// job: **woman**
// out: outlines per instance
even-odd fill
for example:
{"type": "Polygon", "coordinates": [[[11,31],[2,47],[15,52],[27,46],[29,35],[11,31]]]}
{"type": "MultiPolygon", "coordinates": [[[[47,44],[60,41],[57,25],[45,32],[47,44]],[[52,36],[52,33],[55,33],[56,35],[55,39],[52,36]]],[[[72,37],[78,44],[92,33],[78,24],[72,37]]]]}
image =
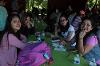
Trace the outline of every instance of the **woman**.
{"type": "Polygon", "coordinates": [[[64,15],[66,14],[62,14],[59,19],[58,26],[59,27],[56,27],[55,31],[56,33],[60,33],[62,37],[63,35],[64,39],[62,40],[62,44],[64,42],[65,43],[66,42],[70,44],[71,46],[77,44],[74,42],[72,42],[72,40],[75,35],[75,31],[73,26],[71,25],[69,25],[69,23],[68,18],[64,15]]]}
{"type": "Polygon", "coordinates": [[[25,45],[24,40],[21,40],[25,37],[22,35],[21,34],[21,38],[18,30],[20,29],[21,25],[20,21],[18,16],[17,15],[15,16],[9,16],[7,20],[7,23],[6,28],[4,33],[5,34],[1,36],[0,39],[1,39],[0,46],[0,66],[15,66],[16,61],[17,57],[17,48],[21,48],[21,50],[24,46],[25,48],[26,43],[25,45]],[[20,40],[24,41],[22,42],[18,41],[20,40]]]}
{"type": "Polygon", "coordinates": [[[21,33],[25,35],[27,37],[29,37],[27,36],[31,34],[32,35],[36,32],[34,24],[33,25],[31,17],[28,13],[24,16],[22,17],[24,17],[22,26],[21,31],[21,33]]]}
{"type": "MultiPolygon", "coordinates": [[[[0,49],[0,66],[16,66],[17,54],[17,48],[21,49],[21,53],[20,51],[21,54],[24,50],[26,51],[28,47],[29,49],[31,47],[31,49],[30,50],[28,49],[29,51],[33,51],[34,52],[29,53],[31,52],[24,53],[28,55],[29,55],[33,53],[34,54],[35,51],[35,54],[41,55],[44,55],[41,53],[39,53],[40,49],[35,48],[42,45],[43,46],[45,46],[40,50],[42,51],[43,50],[49,54],[50,50],[50,49],[46,44],[45,42],[38,43],[38,45],[34,46],[32,46],[36,44],[31,45],[33,44],[28,45],[28,44],[24,35],[21,34],[19,30],[20,30],[21,26],[21,24],[19,16],[16,14],[11,14],[13,15],[9,15],[7,19],[7,22],[6,27],[4,32],[4,36],[3,34],[1,38],[0,49]],[[38,50],[34,50],[34,48],[36,49],[38,50]],[[26,50],[24,49],[26,48],[26,50]],[[47,49],[49,50],[46,50],[47,49]]],[[[43,58],[43,56],[42,56],[40,57],[39,58],[40,58],[42,58],[41,61],[38,62],[38,65],[34,65],[34,66],[38,66],[45,62],[46,60],[47,59],[43,58]],[[41,62],[42,61],[44,62],[41,62]]],[[[38,58],[38,57],[37,57],[34,59],[33,55],[32,58],[28,60],[32,60],[38,59],[38,58]]],[[[20,57],[23,55],[19,55],[19,60],[20,62],[18,63],[22,64],[21,63],[20,57]]],[[[34,64],[35,61],[34,61],[29,64],[34,64]]],[[[22,66],[23,66],[23,65],[19,65],[22,66]]],[[[28,56],[27,57],[28,59],[28,56]]]]}
{"type": "Polygon", "coordinates": [[[82,25],[81,24],[81,29],[78,36],[79,40],[78,38],[78,47],[79,53],[85,57],[88,61],[90,61],[94,58],[96,61],[96,63],[100,65],[100,48],[98,44],[98,40],[96,35],[95,34],[95,27],[94,29],[95,25],[92,21],[91,19],[86,18],[85,20],[84,18],[82,25]]]}

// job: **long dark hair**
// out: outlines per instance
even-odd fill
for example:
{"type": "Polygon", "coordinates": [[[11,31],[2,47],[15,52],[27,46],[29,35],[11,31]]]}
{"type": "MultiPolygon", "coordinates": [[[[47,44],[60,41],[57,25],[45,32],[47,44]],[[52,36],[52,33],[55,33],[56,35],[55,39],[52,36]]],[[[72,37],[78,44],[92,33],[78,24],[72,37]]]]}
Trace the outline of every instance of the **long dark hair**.
{"type": "MultiPolygon", "coordinates": [[[[84,17],[81,24],[82,25],[84,20],[89,20],[91,23],[93,29],[84,36],[83,40],[85,43],[85,40],[90,36],[94,36],[92,35],[96,36],[96,29],[97,31],[96,26],[94,20],[90,17],[84,17]]],[[[80,26],[77,32],[76,37],[76,47],[78,50],[78,46],[79,34],[81,30],[80,27],[82,26],[80,26]]],[[[84,44],[84,43],[83,42],[83,44],[84,44]]]]}
{"type": "Polygon", "coordinates": [[[58,24],[61,31],[62,32],[66,32],[68,30],[69,26],[70,26],[69,21],[67,23],[65,27],[60,24],[60,19],[61,17],[65,17],[66,19],[67,20],[68,20],[68,16],[64,13],[60,16],[58,24]]]}
{"type": "Polygon", "coordinates": [[[81,21],[88,20],[92,23],[91,24],[93,29],[89,32],[86,34],[85,39],[87,36],[96,35],[96,29],[97,31],[96,26],[96,24],[92,18],[90,17],[86,17],[88,18],[85,18],[81,21]]]}
{"type": "MultiPolygon", "coordinates": [[[[86,34],[83,40],[84,40],[88,37],[92,35],[95,35],[96,37],[96,31],[97,31],[95,22],[94,21],[91,17],[84,17],[82,21],[86,20],[89,20],[91,23],[93,29],[91,31],[86,34]]],[[[78,37],[80,32],[81,30],[80,28],[78,31],[77,37],[78,37]]],[[[80,23],[82,24],[84,22],[80,23]]],[[[80,38],[78,38],[78,39],[79,39],[80,38]]]]}
{"type": "Polygon", "coordinates": [[[1,32],[0,33],[1,34],[0,37],[0,44],[1,42],[1,41],[5,33],[7,32],[7,37],[8,39],[8,34],[12,34],[15,35],[19,40],[20,38],[20,31],[18,31],[15,33],[11,26],[11,22],[14,17],[18,17],[20,19],[19,15],[17,14],[11,14],[7,17],[5,29],[1,32]]]}
{"type": "Polygon", "coordinates": [[[17,14],[12,14],[8,16],[6,25],[5,29],[5,33],[6,32],[13,34],[19,39],[20,39],[20,30],[16,32],[14,32],[13,28],[11,26],[11,22],[14,17],[18,17],[20,20],[20,16],[17,14]]]}

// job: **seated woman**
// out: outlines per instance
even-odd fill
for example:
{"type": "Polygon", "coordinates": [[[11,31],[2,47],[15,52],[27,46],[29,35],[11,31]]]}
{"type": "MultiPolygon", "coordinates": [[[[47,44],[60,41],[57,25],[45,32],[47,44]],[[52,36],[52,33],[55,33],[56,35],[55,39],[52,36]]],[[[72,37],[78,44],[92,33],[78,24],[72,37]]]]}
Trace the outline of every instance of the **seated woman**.
{"type": "Polygon", "coordinates": [[[51,54],[50,49],[45,42],[41,42],[36,44],[28,44],[24,35],[21,34],[19,30],[20,30],[21,26],[21,24],[19,16],[16,14],[11,14],[13,15],[9,15],[7,19],[7,22],[6,27],[4,31],[4,33],[1,37],[0,35],[1,42],[0,40],[0,66],[16,66],[17,54],[18,56],[17,52],[17,48],[21,49],[18,60],[19,60],[19,66],[26,66],[25,64],[27,64],[27,66],[34,66],[38,66],[45,62],[46,62],[47,58],[46,60],[43,56],[46,52],[47,53],[49,58],[48,61],[51,57],[51,54]],[[28,60],[28,61],[26,60],[27,58],[28,60]],[[38,48],[41,47],[43,48],[38,48]],[[38,62],[37,60],[38,58],[38,62]],[[30,48],[32,49],[29,49],[30,48]]]}
{"type": "Polygon", "coordinates": [[[87,18],[83,20],[80,31],[78,35],[78,43],[77,44],[79,53],[83,56],[84,56],[84,58],[88,60],[89,61],[90,61],[94,58],[95,59],[97,64],[99,64],[99,66],[100,66],[100,48],[98,44],[98,40],[96,35],[95,32],[95,25],[92,21],[91,19],[87,18]]]}
{"type": "Polygon", "coordinates": [[[61,37],[62,35],[64,39],[62,40],[62,44],[64,42],[65,43],[66,42],[70,44],[71,45],[75,44],[77,42],[72,43],[71,41],[75,35],[75,31],[73,26],[71,25],[69,25],[69,23],[68,19],[65,14],[62,14],[59,19],[58,25],[56,25],[55,30],[55,34],[60,33],[61,37]]]}
{"type": "Polygon", "coordinates": [[[31,16],[27,13],[26,12],[25,16],[22,17],[24,17],[22,21],[24,22],[22,22],[21,33],[24,34],[27,38],[29,34],[33,35],[36,31],[34,24],[33,24],[31,16]]]}

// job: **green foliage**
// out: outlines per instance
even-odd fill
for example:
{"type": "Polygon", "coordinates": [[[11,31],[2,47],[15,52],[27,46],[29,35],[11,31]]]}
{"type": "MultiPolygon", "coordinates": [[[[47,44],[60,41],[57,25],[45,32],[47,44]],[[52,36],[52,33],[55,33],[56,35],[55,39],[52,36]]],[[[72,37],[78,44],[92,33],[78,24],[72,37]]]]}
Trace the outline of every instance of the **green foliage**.
{"type": "Polygon", "coordinates": [[[41,3],[41,7],[48,9],[47,8],[47,1],[45,1],[41,3]]]}
{"type": "Polygon", "coordinates": [[[47,9],[47,4],[48,0],[27,0],[26,7],[27,12],[28,11],[32,11],[32,8],[35,7],[40,9],[45,8],[47,9]]]}
{"type": "Polygon", "coordinates": [[[46,29],[47,24],[43,21],[37,21],[33,24],[35,24],[35,27],[38,32],[40,32],[44,31],[45,27],[46,29]]]}
{"type": "Polygon", "coordinates": [[[88,4],[87,2],[89,8],[91,8],[95,5],[99,5],[100,4],[100,0],[88,0],[88,4]]]}
{"type": "Polygon", "coordinates": [[[44,1],[42,0],[34,0],[35,4],[38,6],[44,1]]]}
{"type": "Polygon", "coordinates": [[[100,0],[98,0],[98,4],[100,8],[100,0]]]}
{"type": "Polygon", "coordinates": [[[93,7],[94,3],[93,4],[93,0],[89,0],[88,5],[89,7],[93,7]]]}
{"type": "Polygon", "coordinates": [[[94,0],[89,0],[88,3],[88,7],[91,8],[93,7],[95,3],[94,4],[94,0]]]}

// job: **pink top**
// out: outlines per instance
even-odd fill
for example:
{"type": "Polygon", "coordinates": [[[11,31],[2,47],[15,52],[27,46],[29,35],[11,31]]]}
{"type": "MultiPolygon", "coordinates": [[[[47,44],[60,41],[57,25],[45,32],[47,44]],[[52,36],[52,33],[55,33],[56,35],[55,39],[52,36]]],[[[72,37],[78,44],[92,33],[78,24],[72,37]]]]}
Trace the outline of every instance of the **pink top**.
{"type": "Polygon", "coordinates": [[[0,49],[0,66],[15,66],[16,61],[17,57],[17,48],[20,48],[21,49],[26,46],[24,42],[26,40],[24,36],[22,34],[21,37],[23,40],[24,41],[20,41],[17,37],[12,34],[8,34],[8,39],[7,37],[7,33],[5,33],[1,42],[0,49]],[[8,40],[9,40],[9,41],[8,42],[8,40]]]}
{"type": "MultiPolygon", "coordinates": [[[[99,43],[98,42],[98,41],[96,36],[92,36],[88,38],[86,42],[86,44],[93,46],[94,46],[99,43]]],[[[100,64],[100,60],[99,60],[95,62],[98,64],[100,64]]]]}
{"type": "Polygon", "coordinates": [[[98,42],[98,41],[96,36],[92,36],[88,38],[87,39],[86,44],[93,46],[94,46],[99,43],[98,42]]]}

